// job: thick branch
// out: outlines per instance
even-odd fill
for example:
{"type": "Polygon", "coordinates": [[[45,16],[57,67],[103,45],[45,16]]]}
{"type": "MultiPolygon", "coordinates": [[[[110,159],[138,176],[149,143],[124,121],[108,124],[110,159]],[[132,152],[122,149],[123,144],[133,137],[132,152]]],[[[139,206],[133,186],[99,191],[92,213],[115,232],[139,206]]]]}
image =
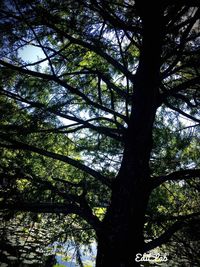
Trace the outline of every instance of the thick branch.
{"type": "Polygon", "coordinates": [[[11,203],[0,203],[0,210],[4,210],[6,209],[16,211],[32,212],[39,213],[49,213],[62,214],[60,213],[67,215],[72,214],[76,214],[83,218],[84,219],[94,227],[94,229],[99,229],[100,225],[100,222],[97,217],[92,214],[90,214],[79,206],[75,204],[51,203],[47,203],[37,202],[33,203],[25,202],[17,201],[19,202],[11,203]]]}
{"type": "Polygon", "coordinates": [[[182,228],[185,224],[184,222],[177,221],[171,226],[162,234],[157,238],[145,244],[144,248],[144,252],[148,251],[162,245],[163,244],[167,243],[174,234],[176,232],[182,228]]]}
{"type": "MultiPolygon", "coordinates": [[[[94,119],[85,120],[72,116],[68,115],[54,109],[54,107],[48,107],[41,103],[28,100],[18,95],[11,92],[9,92],[5,90],[0,87],[0,91],[2,91],[4,95],[5,95],[12,98],[13,99],[26,103],[32,106],[43,110],[47,112],[49,112],[63,118],[73,121],[77,122],[78,124],[76,124],[60,127],[57,130],[56,128],[52,129],[41,130],[41,132],[43,131],[56,132],[60,132],[64,133],[64,131],[59,131],[61,130],[59,129],[69,128],[72,126],[77,126],[80,124],[82,125],[77,128],[72,130],[72,132],[77,129],[88,128],[96,131],[121,142],[123,141],[123,137],[122,136],[124,129],[123,129],[121,124],[117,122],[112,121],[111,119],[105,118],[104,119],[111,122],[116,124],[119,126],[118,129],[112,128],[110,127],[96,126],[90,123],[90,121],[95,120],[98,118],[94,119]]],[[[40,130],[36,129],[35,128],[35,132],[40,132],[40,130]]],[[[27,134],[29,129],[28,128],[25,131],[27,134]]]]}
{"type": "MultiPolygon", "coordinates": [[[[23,201],[23,195],[26,195],[26,191],[24,194],[20,192],[15,188],[9,188],[9,194],[12,198],[16,196],[20,203],[24,207],[27,203],[27,211],[34,211],[33,207],[36,203],[35,212],[39,212],[40,208],[44,209],[40,212],[61,213],[67,214],[72,213],[79,215],[83,218],[95,228],[99,226],[99,220],[94,214],[85,197],[86,193],[83,188],[83,193],[80,195],[76,194],[72,194],[68,191],[69,187],[84,187],[83,183],[79,182],[78,184],[57,178],[53,179],[54,180],[65,185],[64,188],[60,187],[57,182],[54,186],[50,181],[44,180],[40,177],[30,174],[26,174],[21,168],[16,168],[14,174],[6,174],[8,168],[2,167],[3,171],[0,175],[1,178],[5,178],[10,181],[15,180],[22,177],[29,180],[32,184],[38,188],[41,195],[43,195],[44,190],[50,190],[52,196],[56,194],[65,200],[64,206],[60,206],[59,207],[60,203],[49,203],[55,206],[55,209],[51,209],[50,208],[48,212],[48,206],[49,202],[43,203],[45,207],[41,206],[41,202],[37,200],[37,203],[27,202],[27,200],[23,201]],[[38,203],[40,205],[37,207],[38,203]],[[65,187],[67,184],[67,188],[65,187]]],[[[1,195],[3,197],[2,206],[12,205],[12,200],[10,203],[6,200],[9,199],[7,191],[3,191],[1,195]]],[[[20,210],[21,206],[16,205],[16,210],[20,210]]],[[[29,188],[30,192],[33,189],[29,188]]],[[[8,188],[8,185],[5,186],[8,188]]]]}
{"type": "Polygon", "coordinates": [[[192,115],[186,113],[180,109],[176,107],[175,107],[168,102],[166,101],[164,102],[166,106],[182,115],[187,118],[196,122],[200,123],[200,119],[198,119],[193,116],[190,116],[192,115]]]}
{"type": "Polygon", "coordinates": [[[25,211],[41,213],[54,213],[58,214],[62,213],[66,215],[71,214],[78,214],[79,212],[79,207],[71,204],[53,203],[40,203],[34,202],[36,203],[17,202],[13,203],[0,203],[0,209],[7,209],[12,210],[25,211]]]}
{"type": "Polygon", "coordinates": [[[179,92],[182,91],[183,91],[191,87],[199,84],[200,82],[200,77],[198,76],[197,76],[178,85],[169,90],[167,90],[162,94],[163,98],[165,98],[169,96],[179,92]]]}
{"type": "Polygon", "coordinates": [[[154,179],[152,183],[153,187],[154,188],[158,187],[158,186],[167,181],[174,181],[183,180],[187,179],[200,178],[200,169],[190,169],[186,170],[182,170],[174,172],[164,176],[155,177],[152,179],[154,179]]]}
{"type": "Polygon", "coordinates": [[[19,149],[26,150],[32,152],[34,152],[38,154],[64,162],[68,163],[69,164],[82,171],[83,171],[92,176],[103,183],[109,187],[111,187],[111,182],[105,177],[98,172],[85,165],[78,161],[67,156],[59,154],[52,152],[30,145],[24,143],[10,138],[8,135],[1,133],[0,136],[1,139],[10,143],[13,145],[13,149],[19,149]]]}
{"type": "MultiPolygon", "coordinates": [[[[108,122],[114,123],[111,119],[107,118],[99,117],[86,120],[82,122],[81,123],[82,120],[75,117],[74,120],[78,120],[79,122],[62,126],[58,127],[46,128],[39,128],[31,126],[24,126],[24,124],[4,124],[0,125],[0,129],[4,131],[9,131],[12,133],[21,133],[27,135],[25,134],[36,133],[57,133],[64,134],[73,133],[78,131],[82,129],[88,128],[96,131],[99,133],[105,134],[105,135],[115,139],[119,141],[123,141],[123,139],[121,136],[124,132],[125,134],[125,130],[123,127],[120,123],[116,122],[118,129],[109,127],[100,126],[96,126],[92,124],[89,123],[89,122],[101,120],[110,121],[108,122]]],[[[55,114],[55,111],[51,113],[55,114]]],[[[61,117],[63,116],[58,115],[61,117]]],[[[46,110],[49,111],[49,109],[46,110]]],[[[70,118],[72,118],[71,115],[70,118]]]]}
{"type": "Polygon", "coordinates": [[[105,82],[107,86],[114,90],[119,96],[125,98],[125,99],[128,98],[128,94],[124,91],[122,90],[117,86],[104,74],[98,70],[96,70],[93,72],[98,74],[97,75],[105,82]]]}
{"type": "Polygon", "coordinates": [[[198,103],[192,104],[194,103],[190,102],[190,100],[185,96],[183,94],[177,93],[178,94],[174,94],[174,97],[179,99],[186,103],[188,107],[193,108],[197,107],[198,105],[198,103]]]}
{"type": "Polygon", "coordinates": [[[60,79],[56,76],[30,70],[22,68],[24,67],[22,66],[20,67],[9,63],[2,60],[0,60],[0,64],[11,69],[19,72],[22,73],[33,76],[34,77],[41,78],[49,81],[53,81],[67,89],[73,94],[81,97],[87,104],[99,109],[117,116],[118,117],[122,118],[125,122],[126,121],[126,117],[123,115],[100,104],[96,102],[93,101],[89,98],[83,93],[76,88],[75,88],[67,83],[63,80],[60,79]]]}
{"type": "Polygon", "coordinates": [[[0,60],[0,63],[1,65],[13,70],[22,73],[36,77],[51,81],[55,80],[54,79],[54,76],[52,75],[47,74],[39,72],[38,72],[31,70],[22,68],[23,66],[19,67],[21,66],[14,65],[3,60],[0,60]]]}
{"type": "Polygon", "coordinates": [[[194,218],[195,217],[200,216],[200,212],[195,212],[191,213],[183,215],[160,215],[151,217],[150,215],[150,221],[155,223],[157,224],[162,222],[171,221],[184,221],[188,219],[194,218]]]}

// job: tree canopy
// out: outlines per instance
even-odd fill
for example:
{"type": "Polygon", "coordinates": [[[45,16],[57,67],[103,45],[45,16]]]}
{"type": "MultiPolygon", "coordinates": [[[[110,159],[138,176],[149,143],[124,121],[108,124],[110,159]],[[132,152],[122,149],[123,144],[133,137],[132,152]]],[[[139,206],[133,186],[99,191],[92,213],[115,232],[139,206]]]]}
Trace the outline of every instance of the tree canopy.
{"type": "MultiPolygon", "coordinates": [[[[92,227],[95,232],[100,252],[105,248],[105,242],[127,242],[129,233],[133,243],[141,244],[132,252],[130,247],[114,264],[123,262],[125,267],[134,266],[135,253],[148,251],[159,246],[173,254],[172,250],[176,247],[178,251],[176,255],[186,255],[187,259],[198,265],[198,258],[194,252],[200,234],[197,226],[199,222],[199,179],[200,175],[199,162],[199,97],[200,69],[199,50],[200,34],[199,15],[200,11],[198,1],[175,1],[165,0],[158,2],[114,0],[108,1],[86,0],[72,1],[36,0],[32,1],[14,0],[5,0],[0,3],[1,50],[0,55],[0,145],[1,209],[7,212],[19,210],[40,213],[54,213],[69,216],[78,216],[80,224],[89,225],[89,235],[92,227]],[[31,59],[25,56],[26,50],[33,54],[31,59]],[[112,236],[108,241],[104,235],[112,236]],[[177,242],[183,246],[177,247],[177,242]],[[141,236],[137,235],[141,231],[141,236]]],[[[98,255],[97,266],[104,261],[98,255]]],[[[115,252],[123,249],[118,244],[115,252]]]]}

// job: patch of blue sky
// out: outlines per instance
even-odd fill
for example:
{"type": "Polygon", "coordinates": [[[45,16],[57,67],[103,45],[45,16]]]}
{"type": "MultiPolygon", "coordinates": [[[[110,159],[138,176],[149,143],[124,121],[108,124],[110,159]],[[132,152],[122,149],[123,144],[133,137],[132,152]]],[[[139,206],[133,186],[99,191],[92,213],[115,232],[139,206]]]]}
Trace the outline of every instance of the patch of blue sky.
{"type": "Polygon", "coordinates": [[[22,60],[28,64],[39,62],[38,64],[30,66],[30,67],[34,67],[34,66],[38,65],[42,68],[46,68],[48,66],[48,62],[47,58],[45,61],[46,56],[45,55],[41,48],[35,46],[30,44],[31,45],[26,45],[22,47],[24,48],[19,49],[19,56],[22,60]]]}

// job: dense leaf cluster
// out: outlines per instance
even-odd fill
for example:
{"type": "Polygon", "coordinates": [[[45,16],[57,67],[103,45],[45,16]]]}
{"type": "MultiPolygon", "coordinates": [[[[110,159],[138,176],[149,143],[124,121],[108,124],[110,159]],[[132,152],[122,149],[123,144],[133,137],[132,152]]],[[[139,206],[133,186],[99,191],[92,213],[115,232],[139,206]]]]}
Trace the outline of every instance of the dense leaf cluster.
{"type": "MultiPolygon", "coordinates": [[[[152,109],[157,111],[152,123],[143,127],[153,131],[153,146],[149,148],[149,161],[151,194],[145,219],[145,241],[154,240],[146,245],[148,250],[167,242],[173,236],[166,250],[176,247],[179,254],[185,253],[187,260],[191,261],[191,254],[194,249],[192,226],[197,227],[199,215],[198,199],[199,189],[199,156],[198,129],[200,120],[198,116],[200,71],[199,58],[199,14],[200,10],[196,1],[186,2],[162,1],[158,4],[141,1],[98,1],[94,0],[80,1],[53,1],[37,0],[31,1],[7,0],[0,3],[1,50],[0,55],[0,148],[1,208],[11,211],[17,209],[23,211],[63,214],[67,216],[70,221],[78,215],[81,221],[76,220],[75,227],[79,222],[86,230],[89,226],[98,231],[106,208],[110,205],[113,184],[119,172],[125,150],[129,146],[127,137],[132,126],[132,116],[142,123],[146,120],[137,111],[139,98],[142,107],[151,102],[151,97],[143,97],[144,80],[151,82],[155,90],[152,103],[152,109]],[[177,242],[184,245],[185,250],[177,246],[177,242]],[[156,19],[154,23],[149,18],[149,14],[156,19]],[[137,91],[139,83],[141,91],[137,91]]],[[[75,232],[78,241],[88,239],[88,235],[81,237],[75,232]]],[[[135,132],[140,131],[140,125],[135,128],[135,132]]]]}

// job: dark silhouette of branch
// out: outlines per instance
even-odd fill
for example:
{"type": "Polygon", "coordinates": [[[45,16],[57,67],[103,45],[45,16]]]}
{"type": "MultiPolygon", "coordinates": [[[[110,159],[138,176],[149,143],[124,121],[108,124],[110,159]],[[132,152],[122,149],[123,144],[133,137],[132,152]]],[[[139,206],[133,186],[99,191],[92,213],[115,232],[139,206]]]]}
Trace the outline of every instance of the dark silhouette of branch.
{"type": "Polygon", "coordinates": [[[63,80],[59,79],[60,78],[56,76],[30,70],[26,69],[23,68],[23,66],[19,66],[21,67],[9,63],[2,60],[0,60],[0,64],[13,70],[15,70],[21,73],[22,73],[47,80],[49,81],[53,81],[57,83],[70,91],[72,94],[80,96],[87,104],[92,106],[96,108],[112,114],[123,119],[125,122],[126,120],[126,116],[123,115],[100,104],[91,100],[83,93],[76,88],[75,88],[67,83],[63,80]]]}
{"type": "Polygon", "coordinates": [[[153,178],[152,185],[154,189],[163,183],[167,181],[174,181],[190,179],[196,178],[200,178],[200,169],[189,169],[187,170],[182,170],[174,172],[164,176],[154,177],[153,178]]]}
{"type": "Polygon", "coordinates": [[[168,74],[177,64],[181,58],[187,42],[189,41],[188,38],[189,33],[190,35],[191,30],[195,23],[198,19],[200,14],[200,10],[198,9],[193,17],[188,19],[187,21],[186,28],[183,33],[180,40],[180,44],[176,48],[174,52],[176,51],[175,56],[175,58],[170,66],[164,71],[163,75],[164,77],[168,76],[168,74]]]}
{"type": "MultiPolygon", "coordinates": [[[[13,124],[5,125],[7,124],[0,125],[0,129],[4,131],[9,131],[13,133],[22,133],[26,135],[26,134],[35,133],[59,133],[63,134],[72,133],[76,132],[82,129],[88,128],[96,131],[119,141],[122,141],[121,135],[125,132],[125,129],[120,123],[116,122],[118,129],[109,127],[100,126],[96,126],[89,123],[89,122],[102,120],[104,121],[108,121],[112,123],[115,123],[112,119],[101,117],[94,118],[86,120],[82,120],[75,117],[73,117],[69,116],[70,120],[74,119],[72,120],[76,120],[79,122],[57,127],[50,127],[47,124],[47,128],[38,128],[34,126],[24,126],[24,124],[13,124]]],[[[48,107],[46,111],[49,111],[48,107]]],[[[51,113],[55,114],[55,111],[51,113]]],[[[58,116],[62,117],[61,115],[58,116]]]]}
{"type": "Polygon", "coordinates": [[[146,252],[150,250],[160,246],[163,244],[165,244],[170,241],[174,234],[181,230],[184,227],[191,227],[195,224],[198,224],[199,222],[199,217],[198,219],[199,213],[193,213],[195,214],[186,215],[179,218],[182,220],[178,220],[166,229],[165,230],[160,236],[147,243],[145,243],[144,250],[144,252],[146,252]],[[187,220],[188,219],[190,220],[187,220]]]}
{"type": "Polygon", "coordinates": [[[52,179],[58,183],[53,184],[49,181],[45,180],[40,177],[33,174],[29,174],[24,172],[20,167],[14,169],[12,174],[9,173],[10,169],[0,165],[3,171],[0,175],[0,178],[6,182],[0,186],[6,186],[6,188],[9,188],[9,194],[6,190],[1,192],[1,197],[4,197],[0,204],[0,208],[4,209],[8,209],[10,205],[12,211],[12,205],[13,200],[8,199],[10,194],[11,198],[16,200],[19,202],[15,202],[15,207],[13,207],[14,210],[27,211],[39,212],[50,213],[61,213],[68,214],[73,213],[79,215],[83,218],[87,220],[94,228],[98,226],[99,222],[98,218],[93,214],[92,210],[87,201],[85,197],[87,192],[83,192],[87,189],[84,182],[74,183],[58,178],[52,179]],[[29,200],[23,200],[25,194],[18,191],[13,185],[13,181],[19,178],[21,179],[22,177],[30,181],[32,185],[36,186],[43,197],[44,190],[50,190],[52,195],[57,195],[66,201],[65,203],[60,205],[60,203],[54,203],[54,201],[48,202],[48,200],[42,202],[38,200],[32,203],[32,199],[29,203],[29,200]],[[83,193],[79,195],[72,194],[70,191],[70,187],[82,188],[83,193]],[[11,188],[8,186],[11,181],[11,188]],[[5,178],[8,182],[8,185],[5,180],[5,178]],[[64,187],[60,185],[61,183],[64,187]]]}
{"type": "MultiPolygon", "coordinates": [[[[134,32],[141,33],[141,28],[134,26],[131,24],[124,21],[118,16],[113,12],[109,6],[109,1],[107,4],[106,1],[102,1],[101,5],[98,1],[94,0],[92,0],[90,4],[84,1],[82,2],[92,10],[99,13],[105,21],[110,23],[110,24],[116,28],[122,29],[126,31],[130,31],[134,32]]],[[[133,7],[131,4],[130,7],[133,7]]]]}
{"type": "Polygon", "coordinates": [[[185,102],[188,106],[188,107],[193,108],[194,106],[194,108],[198,106],[198,103],[192,104],[194,103],[190,102],[190,100],[188,98],[181,94],[177,93],[177,94],[172,95],[176,98],[180,99],[185,102]]]}
{"type": "Polygon", "coordinates": [[[165,100],[167,97],[172,95],[181,91],[183,91],[191,87],[199,84],[200,82],[200,77],[198,76],[194,78],[186,81],[178,85],[173,87],[172,89],[168,90],[167,90],[162,94],[162,98],[165,100]]]}
{"type": "Polygon", "coordinates": [[[73,213],[78,214],[79,210],[79,207],[74,205],[75,204],[69,204],[63,203],[65,204],[59,203],[40,203],[36,202],[34,203],[24,202],[6,203],[2,203],[1,201],[0,205],[0,209],[5,209],[22,211],[26,211],[48,213],[54,213],[58,214],[62,213],[67,215],[73,213]]]}
{"type": "Polygon", "coordinates": [[[120,63],[111,56],[109,55],[105,52],[103,50],[99,44],[100,43],[96,44],[95,45],[81,39],[80,39],[73,37],[63,30],[62,30],[52,23],[51,24],[49,18],[48,21],[44,21],[44,22],[47,26],[51,28],[64,37],[68,39],[71,43],[79,45],[89,50],[94,52],[98,55],[100,56],[113,66],[120,71],[126,76],[133,82],[134,81],[134,77],[135,75],[133,74],[126,68],[120,63]]]}
{"type": "Polygon", "coordinates": [[[152,249],[162,245],[163,244],[167,243],[174,234],[175,233],[182,228],[185,224],[185,223],[181,221],[178,221],[173,224],[162,234],[157,238],[145,244],[144,248],[144,252],[148,251],[152,249]]]}
{"type": "Polygon", "coordinates": [[[0,209],[2,210],[6,210],[7,209],[11,211],[22,211],[27,212],[44,213],[48,213],[53,214],[51,213],[59,214],[63,214],[67,215],[72,214],[76,214],[83,218],[87,220],[89,224],[91,224],[94,228],[95,229],[99,229],[100,225],[100,223],[99,219],[87,210],[87,211],[83,208],[76,204],[66,203],[58,203],[38,202],[32,202],[32,203],[20,201],[16,201],[15,203],[6,203],[0,202],[0,209]]]}
{"type": "Polygon", "coordinates": [[[85,172],[103,183],[109,187],[111,187],[111,183],[106,177],[102,175],[98,172],[91,168],[83,164],[79,161],[71,158],[65,155],[63,155],[48,151],[41,148],[36,147],[32,145],[26,144],[20,141],[15,140],[11,138],[6,134],[0,133],[0,137],[1,139],[10,143],[13,145],[12,149],[19,149],[26,150],[32,152],[55,159],[60,161],[65,162],[71,165],[80,170],[85,172]]]}
{"type": "Polygon", "coordinates": [[[47,80],[52,81],[55,79],[53,75],[43,73],[23,68],[23,66],[20,66],[14,65],[3,60],[0,60],[0,63],[1,65],[6,67],[15,71],[19,71],[21,73],[29,75],[40,78],[47,80]]]}
{"type": "Polygon", "coordinates": [[[183,215],[176,215],[178,216],[174,215],[175,216],[171,215],[163,215],[153,216],[150,218],[150,222],[151,221],[158,224],[159,223],[169,221],[181,221],[193,218],[199,216],[200,216],[200,212],[196,212],[192,213],[183,215]]]}
{"type": "MultiPolygon", "coordinates": [[[[16,100],[29,104],[33,107],[35,107],[51,113],[63,118],[73,121],[78,122],[76,123],[83,125],[76,128],[77,129],[72,129],[65,132],[66,133],[73,132],[82,128],[88,128],[96,131],[119,141],[123,141],[122,134],[123,131],[122,125],[117,122],[112,121],[111,119],[105,118],[105,120],[109,121],[118,125],[118,129],[112,128],[110,127],[96,126],[88,122],[92,121],[92,119],[88,120],[84,120],[76,117],[68,115],[54,109],[54,107],[48,107],[41,103],[28,100],[18,95],[11,92],[9,92],[5,90],[0,87],[0,90],[3,94],[8,96],[16,100]],[[119,130],[120,127],[122,130],[119,130]]],[[[55,128],[50,130],[50,129],[45,131],[54,132],[60,132],[64,133],[64,131],[60,131],[61,128],[55,130],[55,128]]],[[[65,127],[66,129],[67,128],[71,127],[69,125],[65,127]]],[[[29,132],[27,128],[25,132],[29,132]]],[[[76,126],[75,124],[71,125],[72,126],[76,126]]],[[[64,127],[63,126],[62,129],[64,129],[64,127]]],[[[97,119],[98,118],[94,119],[97,120],[97,119]]]]}
{"type": "Polygon", "coordinates": [[[164,101],[165,105],[171,109],[177,112],[187,118],[196,122],[200,123],[200,119],[195,118],[195,117],[190,115],[186,113],[180,109],[176,107],[175,107],[168,102],[169,101],[164,101]]]}
{"type": "Polygon", "coordinates": [[[98,73],[97,74],[102,80],[103,81],[107,84],[107,86],[113,90],[120,96],[124,98],[128,98],[129,97],[127,93],[126,92],[122,90],[117,86],[104,74],[98,70],[95,70],[94,73],[98,73]]]}

